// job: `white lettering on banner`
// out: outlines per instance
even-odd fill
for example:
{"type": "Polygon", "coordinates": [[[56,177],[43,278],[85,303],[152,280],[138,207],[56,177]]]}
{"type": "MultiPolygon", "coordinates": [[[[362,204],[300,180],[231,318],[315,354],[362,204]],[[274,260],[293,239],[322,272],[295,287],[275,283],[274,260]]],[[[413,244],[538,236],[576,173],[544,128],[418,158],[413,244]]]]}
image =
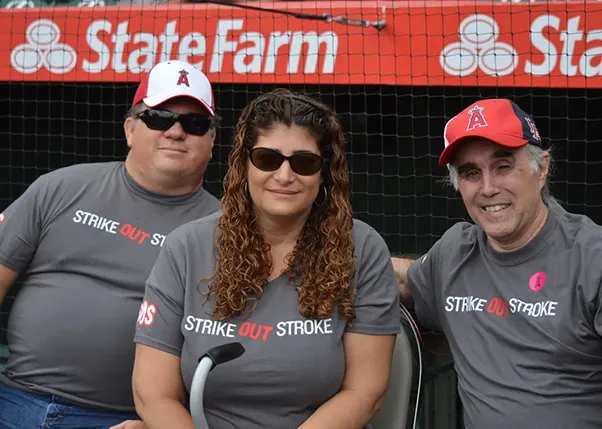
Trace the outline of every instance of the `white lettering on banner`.
{"type": "MultiPolygon", "coordinates": [[[[586,77],[602,76],[602,46],[598,43],[590,48],[584,47],[581,54],[575,53],[577,43],[585,41],[585,45],[602,41],[602,28],[593,30],[586,33],[580,28],[581,16],[574,16],[567,20],[566,29],[561,29],[561,17],[547,13],[534,19],[530,27],[530,41],[533,49],[528,49],[529,57],[542,55],[543,59],[538,63],[525,59],[524,72],[537,76],[551,75],[557,68],[562,75],[571,77],[580,75],[586,77]],[[560,33],[560,50],[554,38],[548,38],[547,34],[560,33]]],[[[467,76],[479,69],[485,74],[496,77],[510,75],[519,66],[519,55],[513,45],[498,40],[501,35],[512,35],[508,38],[512,40],[513,29],[507,28],[501,29],[494,18],[486,14],[475,14],[466,18],[460,23],[458,31],[460,41],[449,44],[440,52],[440,65],[445,72],[454,76],[467,76]]]]}
{"type": "MultiPolygon", "coordinates": [[[[554,42],[545,36],[549,26],[556,31],[560,31],[560,18],[553,15],[544,15],[535,19],[531,26],[531,43],[536,50],[543,55],[543,60],[539,65],[527,60],[525,64],[525,72],[535,75],[548,75],[555,69],[560,59],[560,72],[566,76],[575,76],[579,73],[586,77],[602,76],[602,46],[596,46],[585,50],[576,63],[574,62],[576,42],[584,40],[584,32],[579,29],[580,16],[568,19],[566,29],[560,32],[560,40],[563,42],[560,55],[554,42]]],[[[602,29],[589,31],[586,36],[586,43],[602,41],[602,29]]]]}
{"type": "Polygon", "coordinates": [[[206,36],[195,31],[181,36],[177,31],[177,21],[168,22],[164,30],[158,37],[151,33],[129,33],[129,21],[119,22],[113,32],[113,22],[106,20],[96,20],[91,23],[86,33],[86,39],[91,52],[99,57],[94,63],[85,57],[81,63],[81,68],[89,73],[100,73],[109,67],[117,73],[131,72],[136,73],[150,70],[155,63],[172,58],[176,51],[178,59],[189,62],[194,61],[189,58],[203,57],[192,65],[202,69],[207,59],[209,73],[222,73],[226,54],[231,53],[233,70],[236,74],[263,73],[275,73],[279,58],[288,58],[286,73],[299,73],[300,59],[305,56],[304,73],[318,73],[318,58],[322,60],[322,68],[319,72],[333,74],[338,48],[338,36],[335,32],[329,31],[319,34],[315,32],[272,32],[268,34],[253,32],[241,32],[245,25],[245,19],[220,19],[217,24],[216,35],[212,53],[207,52],[206,36]],[[288,47],[288,56],[280,55],[280,49],[288,47]],[[107,42],[106,34],[110,35],[111,47],[107,42]],[[238,32],[238,37],[233,33],[238,32]],[[323,47],[324,53],[320,54],[323,47]]]}
{"type": "Polygon", "coordinates": [[[523,313],[529,317],[536,318],[548,316],[556,316],[556,308],[559,302],[553,301],[543,301],[531,303],[523,301],[517,298],[512,298],[507,301],[501,298],[495,297],[488,300],[479,297],[471,296],[447,296],[445,302],[445,312],[481,312],[485,311],[496,315],[497,316],[508,318],[510,314],[523,313]]]}

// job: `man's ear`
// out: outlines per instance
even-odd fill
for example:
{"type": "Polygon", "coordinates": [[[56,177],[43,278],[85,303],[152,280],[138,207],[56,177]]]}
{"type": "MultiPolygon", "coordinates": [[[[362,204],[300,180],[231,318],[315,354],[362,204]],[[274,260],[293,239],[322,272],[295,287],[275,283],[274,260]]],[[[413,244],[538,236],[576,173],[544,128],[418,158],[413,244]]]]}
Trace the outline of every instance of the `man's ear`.
{"type": "Polygon", "coordinates": [[[541,162],[539,172],[539,179],[541,187],[543,187],[546,182],[549,173],[550,167],[550,160],[551,160],[549,152],[544,152],[541,158],[541,162]]]}
{"type": "Polygon", "coordinates": [[[125,121],[124,124],[124,132],[127,142],[128,147],[131,149],[132,145],[132,141],[135,125],[135,120],[130,116],[128,116],[125,121]]]}

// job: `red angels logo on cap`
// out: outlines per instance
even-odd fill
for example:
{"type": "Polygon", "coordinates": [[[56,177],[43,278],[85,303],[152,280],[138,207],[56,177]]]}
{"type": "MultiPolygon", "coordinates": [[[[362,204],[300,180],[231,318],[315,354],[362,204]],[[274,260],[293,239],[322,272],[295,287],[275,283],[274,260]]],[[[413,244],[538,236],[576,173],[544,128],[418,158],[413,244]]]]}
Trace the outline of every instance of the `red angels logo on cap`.
{"type": "Polygon", "coordinates": [[[533,138],[539,141],[541,141],[541,138],[535,125],[532,120],[528,117],[525,117],[525,120],[529,126],[531,134],[532,134],[533,138]]]}
{"type": "Polygon", "coordinates": [[[184,69],[183,69],[179,71],[180,75],[178,80],[177,85],[185,84],[186,86],[190,87],[187,75],[188,75],[189,72],[184,69]]]}
{"type": "Polygon", "coordinates": [[[484,108],[475,105],[472,109],[467,112],[470,114],[466,131],[470,131],[477,127],[487,127],[488,125],[483,114],[484,108]]]}

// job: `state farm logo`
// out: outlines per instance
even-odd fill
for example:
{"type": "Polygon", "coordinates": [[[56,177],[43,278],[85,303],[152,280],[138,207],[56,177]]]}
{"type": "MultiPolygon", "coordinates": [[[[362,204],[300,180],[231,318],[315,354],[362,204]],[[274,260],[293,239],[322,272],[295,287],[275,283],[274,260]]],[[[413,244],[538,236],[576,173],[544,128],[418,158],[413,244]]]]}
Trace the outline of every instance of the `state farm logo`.
{"type": "Polygon", "coordinates": [[[27,27],[26,32],[26,38],[27,42],[15,47],[11,53],[11,64],[15,70],[25,74],[35,73],[43,67],[52,73],[61,74],[71,71],[75,66],[77,62],[77,53],[72,47],[63,43],[59,43],[61,36],[61,32],[59,28],[53,21],[42,19],[34,22],[27,27]]]}
{"type": "Polygon", "coordinates": [[[458,32],[460,37],[460,41],[447,45],[440,54],[440,64],[445,72],[454,76],[467,76],[473,73],[478,68],[489,76],[505,76],[510,74],[518,67],[519,57],[513,46],[503,42],[498,42],[499,32],[499,27],[496,21],[488,15],[476,14],[466,18],[460,23],[458,32]]]}
{"type": "MultiPolygon", "coordinates": [[[[77,53],[71,46],[60,42],[61,30],[52,20],[42,19],[35,21],[26,28],[12,31],[25,32],[26,42],[14,48],[10,56],[12,68],[20,73],[31,74],[48,70],[53,74],[67,73],[77,67],[78,72],[92,74],[110,72],[138,74],[149,70],[157,63],[172,58],[179,58],[208,73],[232,73],[236,75],[281,75],[334,74],[339,45],[339,37],[335,31],[288,31],[281,29],[260,28],[258,33],[255,23],[249,26],[247,19],[229,19],[207,20],[206,33],[200,33],[197,28],[187,27],[180,18],[167,21],[162,29],[152,23],[143,25],[147,31],[135,31],[139,24],[132,24],[129,19],[101,16],[97,20],[75,14],[81,40],[75,47],[79,49],[77,53]]],[[[81,0],[80,2],[99,2],[105,0],[81,0]]]]}

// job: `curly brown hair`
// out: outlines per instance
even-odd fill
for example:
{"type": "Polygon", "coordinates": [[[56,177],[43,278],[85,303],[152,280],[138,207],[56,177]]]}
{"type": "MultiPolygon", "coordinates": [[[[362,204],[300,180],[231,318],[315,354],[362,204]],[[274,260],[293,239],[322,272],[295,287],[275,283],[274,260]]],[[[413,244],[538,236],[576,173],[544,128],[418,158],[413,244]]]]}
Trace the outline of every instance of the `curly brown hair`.
{"type": "Polygon", "coordinates": [[[279,124],[304,128],[316,139],[320,152],[325,161],[321,174],[325,189],[315,201],[293,252],[287,256],[288,267],[285,273],[298,292],[299,311],[304,317],[328,318],[336,305],[349,324],[355,317],[354,304],[355,291],[352,284],[357,262],[354,254],[352,209],[349,199],[349,174],[345,148],[346,143],[340,122],[330,108],[307,96],[280,89],[261,95],[245,107],[236,126],[233,148],[228,158],[228,171],[224,180],[224,194],[221,200],[222,208],[216,239],[216,271],[209,286],[208,297],[212,298],[215,320],[224,320],[253,310],[263,295],[263,288],[272,270],[270,247],[264,240],[261,229],[253,211],[251,198],[246,189],[248,151],[255,146],[261,133],[279,124]]]}

